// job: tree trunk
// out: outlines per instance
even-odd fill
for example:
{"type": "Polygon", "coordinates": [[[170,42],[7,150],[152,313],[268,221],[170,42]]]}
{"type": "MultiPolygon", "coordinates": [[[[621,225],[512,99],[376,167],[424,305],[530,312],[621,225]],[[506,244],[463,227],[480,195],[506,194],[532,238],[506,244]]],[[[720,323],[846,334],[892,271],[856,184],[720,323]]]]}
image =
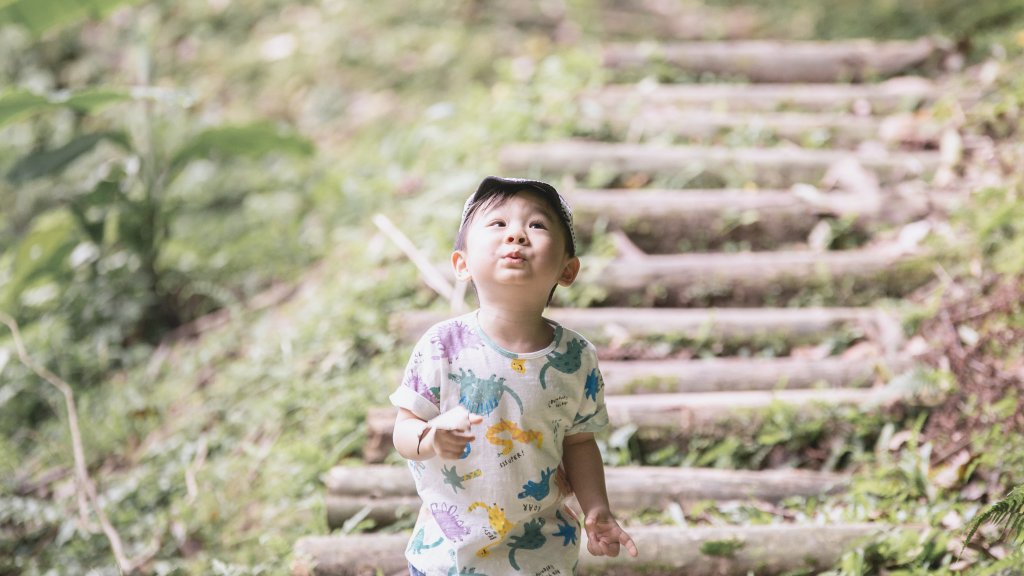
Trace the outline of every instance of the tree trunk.
{"type": "Polygon", "coordinates": [[[877,42],[861,40],[841,42],[777,41],[689,42],[653,44],[619,43],[608,46],[604,52],[604,65],[613,69],[634,69],[659,64],[687,73],[738,77],[753,82],[856,82],[891,76],[923,64],[940,54],[935,42],[928,38],[914,41],[877,42]]]}
{"type": "MultiPolygon", "coordinates": [[[[681,109],[712,108],[718,111],[777,111],[787,109],[798,109],[807,112],[846,112],[885,114],[915,109],[920,104],[934,100],[949,91],[928,79],[919,77],[900,77],[876,84],[853,85],[849,84],[759,84],[751,85],[735,83],[711,84],[613,84],[583,95],[581,101],[583,110],[595,107],[599,110],[629,107],[636,109],[649,106],[660,107],[673,106],[681,109]]],[[[977,99],[978,95],[969,93],[958,95],[967,102],[977,99]]]]}
{"type": "Polygon", "coordinates": [[[847,359],[837,358],[806,359],[796,358],[774,358],[768,359],[744,358],[665,360],[602,361],[600,365],[607,394],[690,393],[810,388],[822,384],[834,388],[870,386],[878,372],[899,373],[913,365],[908,359],[895,359],[887,361],[880,357],[847,359]]]}
{"type": "MultiPolygon", "coordinates": [[[[691,503],[703,500],[728,501],[754,500],[772,502],[793,496],[808,497],[837,493],[845,490],[849,480],[845,475],[799,470],[780,470],[756,471],[658,467],[608,467],[605,471],[608,494],[613,510],[635,512],[646,510],[662,510],[671,503],[691,503]]],[[[326,499],[329,528],[338,528],[351,517],[364,512],[379,525],[393,523],[398,517],[414,517],[421,505],[409,470],[403,466],[370,466],[361,468],[339,467],[332,468],[325,480],[328,492],[326,499]]]]}
{"type": "MultiPolygon", "coordinates": [[[[679,438],[695,434],[721,434],[723,430],[734,424],[749,426],[757,421],[760,412],[779,404],[804,408],[807,413],[817,407],[830,407],[840,405],[870,407],[892,405],[903,398],[898,392],[886,389],[816,389],[669,394],[611,395],[605,397],[610,427],[636,426],[639,436],[667,436],[679,438]]],[[[373,408],[368,411],[367,420],[369,437],[364,457],[367,462],[380,463],[390,451],[394,426],[394,408],[373,408]]]]}
{"type": "Polygon", "coordinates": [[[532,173],[586,176],[596,169],[612,175],[625,176],[637,174],[666,177],[701,174],[730,186],[753,182],[764,187],[787,187],[799,183],[816,183],[824,177],[829,168],[841,161],[855,160],[867,170],[875,172],[882,184],[933,174],[940,165],[939,152],[909,152],[863,153],[828,149],[699,147],[609,143],[573,140],[532,144],[516,144],[503,147],[499,159],[504,171],[515,173],[532,173]]]}
{"type": "MultiPolygon", "coordinates": [[[[819,571],[832,567],[847,549],[886,530],[889,526],[874,524],[840,524],[836,525],[779,525],[736,527],[631,526],[627,528],[641,552],[637,560],[624,553],[614,558],[591,556],[587,551],[585,530],[581,537],[580,569],[582,574],[672,576],[683,574],[690,576],[721,576],[725,574],[756,574],[760,576],[772,576],[791,571],[819,571]],[[724,550],[717,556],[711,554],[717,550],[724,550]]],[[[408,573],[404,552],[409,539],[405,533],[301,538],[296,545],[296,558],[291,572],[296,576],[371,576],[378,570],[387,575],[408,573]]]]}
{"type": "MultiPolygon", "coordinates": [[[[870,333],[875,332],[886,317],[885,312],[869,308],[723,308],[713,309],[663,308],[609,308],[584,309],[568,308],[551,308],[546,311],[545,316],[572,328],[596,344],[602,345],[608,342],[664,336],[697,340],[750,340],[766,336],[783,339],[791,343],[805,343],[824,336],[842,327],[854,327],[870,333]]],[[[430,311],[414,311],[392,315],[392,329],[406,341],[415,341],[433,324],[449,318],[449,314],[430,311]]]]}
{"type": "Polygon", "coordinates": [[[927,257],[904,252],[898,245],[828,252],[796,251],[682,254],[678,255],[653,255],[643,258],[591,261],[580,279],[586,284],[600,288],[604,297],[596,302],[607,305],[687,306],[732,306],[755,305],[769,301],[784,302],[794,295],[812,288],[823,288],[831,291],[833,299],[852,303],[869,302],[883,296],[899,296],[916,288],[932,277],[931,267],[925,265],[927,257]]]}
{"type": "Polygon", "coordinates": [[[590,239],[596,224],[624,231],[637,246],[649,253],[668,253],[719,248],[728,243],[745,243],[752,250],[764,251],[788,242],[805,243],[812,230],[824,218],[845,218],[851,220],[851,233],[866,235],[878,227],[915,221],[933,212],[942,213],[955,207],[962,196],[937,192],[884,193],[875,195],[853,192],[823,192],[808,187],[805,191],[728,189],[720,190],[693,190],[615,189],[609,190],[579,189],[562,192],[573,207],[576,232],[581,239],[590,239]]]}

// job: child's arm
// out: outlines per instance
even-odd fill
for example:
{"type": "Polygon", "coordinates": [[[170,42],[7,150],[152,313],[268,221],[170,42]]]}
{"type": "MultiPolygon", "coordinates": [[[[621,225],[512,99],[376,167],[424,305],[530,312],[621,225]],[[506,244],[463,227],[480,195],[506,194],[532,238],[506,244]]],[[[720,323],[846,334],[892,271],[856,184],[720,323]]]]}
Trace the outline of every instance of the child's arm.
{"type": "Polygon", "coordinates": [[[638,556],[638,550],[632,539],[618,524],[611,513],[606,490],[603,465],[599,450],[592,433],[579,433],[565,437],[563,444],[563,462],[569,482],[585,515],[584,526],[588,535],[588,549],[594,556],[619,556],[620,546],[625,546],[630,555],[634,557],[638,556]]]}
{"type": "Polygon", "coordinates": [[[467,443],[474,440],[475,436],[470,433],[470,426],[481,422],[483,417],[469,413],[466,425],[453,430],[434,428],[410,411],[400,407],[394,427],[393,442],[396,449],[406,459],[422,461],[438,455],[444,459],[456,459],[461,456],[467,443]]]}

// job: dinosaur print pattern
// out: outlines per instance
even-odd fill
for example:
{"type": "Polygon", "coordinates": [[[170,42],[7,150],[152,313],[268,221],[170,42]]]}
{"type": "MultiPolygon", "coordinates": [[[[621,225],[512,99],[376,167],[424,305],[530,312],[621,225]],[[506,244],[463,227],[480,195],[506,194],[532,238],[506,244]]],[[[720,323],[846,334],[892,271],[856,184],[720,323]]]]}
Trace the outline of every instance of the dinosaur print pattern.
{"type": "Polygon", "coordinates": [[[433,356],[435,360],[443,358],[450,363],[457,359],[463,350],[480,347],[483,343],[479,336],[473,327],[459,321],[455,321],[450,324],[439,328],[431,341],[439,352],[439,356],[433,356]]]}
{"type": "Polygon", "coordinates": [[[518,404],[521,414],[524,410],[522,401],[517,393],[505,384],[505,378],[500,378],[492,374],[489,379],[485,380],[477,377],[471,369],[467,371],[460,368],[460,374],[449,373],[448,378],[460,385],[460,404],[467,408],[470,412],[486,416],[493,412],[506,391],[518,404]]]}
{"type": "Polygon", "coordinates": [[[396,385],[390,401],[426,421],[460,405],[484,419],[471,427],[471,439],[460,458],[408,461],[410,475],[423,502],[414,528],[407,538],[404,553],[410,574],[461,576],[548,576],[573,574],[583,538],[581,523],[564,502],[573,491],[562,465],[562,440],[566,435],[600,431],[607,421],[602,380],[595,348],[578,333],[551,322],[554,333],[550,346],[539,352],[512,354],[498,346],[481,330],[475,312],[435,324],[417,342],[400,385],[396,385]]]}
{"type": "Polygon", "coordinates": [[[541,530],[546,522],[543,518],[537,518],[523,525],[524,530],[522,535],[513,535],[509,540],[509,560],[510,564],[516,571],[520,571],[520,567],[516,561],[515,556],[517,550],[535,550],[540,548],[545,544],[546,539],[541,530]]]}
{"type": "Polygon", "coordinates": [[[442,536],[436,541],[430,544],[424,544],[425,533],[425,529],[421,528],[415,535],[408,548],[411,553],[417,555],[422,554],[424,550],[427,550],[435,548],[443,543],[444,539],[442,536]]]}
{"type": "Polygon", "coordinates": [[[545,376],[548,369],[553,367],[558,371],[567,374],[572,374],[578,371],[582,364],[582,353],[586,344],[585,340],[573,339],[567,343],[566,351],[561,353],[553,351],[546,356],[547,362],[540,372],[539,377],[540,382],[543,389],[547,388],[545,376]]]}
{"type": "Polygon", "coordinates": [[[535,442],[538,449],[542,446],[543,437],[543,433],[532,430],[522,430],[513,422],[502,419],[499,423],[492,426],[487,430],[486,437],[489,442],[503,448],[498,454],[502,456],[509,454],[513,447],[513,440],[526,444],[535,442]],[[511,436],[511,440],[500,436],[507,432],[511,436]]]}
{"type": "Polygon", "coordinates": [[[599,392],[602,382],[600,377],[596,368],[594,368],[587,377],[584,387],[585,397],[595,401],[597,400],[597,393],[599,392]]]}
{"type": "Polygon", "coordinates": [[[457,516],[458,507],[455,504],[447,505],[435,502],[431,504],[430,509],[435,521],[447,538],[453,541],[460,541],[471,532],[465,525],[462,519],[457,516]]]}
{"type": "Polygon", "coordinates": [[[550,486],[549,482],[554,471],[551,467],[541,471],[541,479],[537,482],[530,480],[522,487],[523,491],[518,494],[519,499],[533,498],[537,501],[543,501],[548,495],[550,490],[550,486]]]}
{"type": "Polygon", "coordinates": [[[559,522],[559,530],[552,535],[554,536],[563,538],[563,546],[575,545],[577,541],[577,527],[575,523],[571,523],[562,515],[561,511],[556,511],[556,517],[559,522]]]}
{"type": "Polygon", "coordinates": [[[468,474],[462,475],[456,471],[456,467],[453,465],[449,467],[446,466],[441,469],[444,476],[444,482],[452,487],[453,492],[457,494],[459,489],[464,489],[463,482],[478,477],[482,475],[482,471],[479,469],[474,470],[468,474]]]}
{"type": "Polygon", "coordinates": [[[518,374],[524,374],[526,370],[525,363],[524,359],[517,358],[510,361],[510,365],[511,369],[518,374]]]}
{"type": "Polygon", "coordinates": [[[416,353],[405,374],[402,385],[411,389],[435,405],[439,402],[439,388],[429,386],[423,379],[419,370],[422,363],[422,353],[416,353]]]}
{"type": "Polygon", "coordinates": [[[508,533],[515,525],[507,520],[504,509],[495,504],[489,506],[482,502],[475,502],[466,510],[470,513],[479,508],[486,509],[488,516],[488,522],[490,527],[495,533],[496,539],[476,552],[476,557],[485,558],[490,554],[490,549],[500,544],[504,540],[508,533]]]}

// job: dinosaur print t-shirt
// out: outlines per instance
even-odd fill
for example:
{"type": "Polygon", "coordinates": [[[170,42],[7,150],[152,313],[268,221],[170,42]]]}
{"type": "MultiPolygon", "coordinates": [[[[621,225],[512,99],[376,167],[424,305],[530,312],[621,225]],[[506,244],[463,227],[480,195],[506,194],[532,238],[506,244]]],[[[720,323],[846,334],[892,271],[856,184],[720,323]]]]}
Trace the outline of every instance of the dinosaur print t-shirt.
{"type": "Polygon", "coordinates": [[[395,406],[408,409],[425,421],[460,405],[485,419],[473,427],[474,440],[459,460],[408,461],[422,504],[406,554],[413,571],[432,576],[483,574],[492,576],[520,574],[552,576],[573,574],[578,557],[581,525],[564,502],[568,489],[560,466],[564,436],[598,431],[608,424],[595,347],[577,333],[549,320],[554,330],[553,342],[545,349],[521,355],[502,349],[480,329],[475,312],[436,324],[425,333],[413,351],[402,383],[390,397],[395,406]]]}

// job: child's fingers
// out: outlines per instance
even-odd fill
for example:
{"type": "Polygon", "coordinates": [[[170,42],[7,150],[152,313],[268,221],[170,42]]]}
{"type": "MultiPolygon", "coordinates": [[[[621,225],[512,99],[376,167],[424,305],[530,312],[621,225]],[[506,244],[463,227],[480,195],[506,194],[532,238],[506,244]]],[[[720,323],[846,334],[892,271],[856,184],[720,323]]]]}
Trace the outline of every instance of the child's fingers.
{"type": "Polygon", "coordinates": [[[625,531],[621,531],[619,537],[619,543],[626,547],[627,550],[631,557],[638,557],[638,549],[632,539],[625,531]]]}
{"type": "Polygon", "coordinates": [[[615,541],[604,541],[603,539],[602,544],[606,555],[612,557],[617,557],[619,553],[620,549],[619,543],[615,541]]]}
{"type": "Polygon", "coordinates": [[[471,428],[472,425],[478,424],[483,421],[483,416],[471,413],[467,415],[466,419],[460,427],[454,430],[460,432],[468,432],[471,428]]]}

